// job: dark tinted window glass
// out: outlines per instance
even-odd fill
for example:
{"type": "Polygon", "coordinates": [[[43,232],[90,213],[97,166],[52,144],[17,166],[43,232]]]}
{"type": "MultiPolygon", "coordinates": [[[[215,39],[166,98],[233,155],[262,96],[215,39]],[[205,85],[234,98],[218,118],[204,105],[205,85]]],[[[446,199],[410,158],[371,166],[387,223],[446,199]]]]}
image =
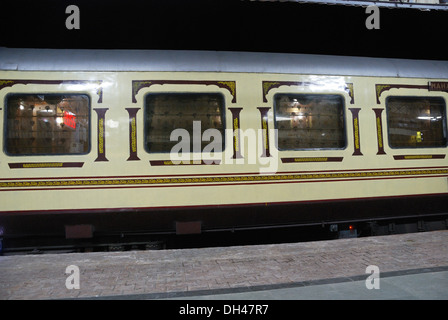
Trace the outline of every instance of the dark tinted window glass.
{"type": "Polygon", "coordinates": [[[280,150],[307,149],[340,149],[346,146],[344,122],[344,108],[343,97],[336,95],[291,94],[277,94],[275,97],[275,121],[278,132],[278,146],[280,150]]]}
{"type": "MultiPolygon", "coordinates": [[[[218,129],[221,133],[223,145],[224,143],[224,99],[222,95],[217,93],[162,93],[158,94],[150,94],[146,96],[145,112],[146,122],[145,126],[146,128],[145,139],[146,147],[149,152],[170,152],[172,148],[179,141],[170,141],[170,136],[173,130],[178,129],[185,129],[193,137],[193,122],[200,122],[201,134],[208,129],[218,129]]],[[[211,141],[201,141],[201,151],[211,141]]],[[[189,139],[191,144],[190,150],[193,150],[193,138],[189,139]]]]}
{"type": "Polygon", "coordinates": [[[89,123],[90,117],[89,96],[79,94],[70,95],[50,94],[14,94],[8,96],[6,100],[6,120],[5,151],[11,155],[42,155],[65,154],[84,154],[90,151],[90,128],[89,123]]]}
{"type": "Polygon", "coordinates": [[[436,97],[389,97],[386,102],[388,125],[389,143],[391,147],[400,148],[427,147],[441,147],[446,146],[446,107],[443,99],[436,97]]]}

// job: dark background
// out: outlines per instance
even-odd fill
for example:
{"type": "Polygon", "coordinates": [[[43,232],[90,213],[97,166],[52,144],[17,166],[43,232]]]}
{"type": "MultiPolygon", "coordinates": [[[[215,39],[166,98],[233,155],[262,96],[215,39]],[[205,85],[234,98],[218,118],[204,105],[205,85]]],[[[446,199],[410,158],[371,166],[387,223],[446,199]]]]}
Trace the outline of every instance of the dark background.
{"type": "Polygon", "coordinates": [[[380,30],[369,30],[364,26],[368,15],[362,7],[284,2],[269,2],[229,0],[125,0],[13,0],[2,2],[0,14],[1,31],[0,46],[39,48],[96,48],[119,49],[171,49],[281,52],[423,59],[448,60],[448,11],[423,11],[415,9],[380,9],[380,30]],[[80,10],[80,30],[68,30],[65,26],[65,21],[69,15],[65,13],[66,6],[76,4],[80,10]]]}

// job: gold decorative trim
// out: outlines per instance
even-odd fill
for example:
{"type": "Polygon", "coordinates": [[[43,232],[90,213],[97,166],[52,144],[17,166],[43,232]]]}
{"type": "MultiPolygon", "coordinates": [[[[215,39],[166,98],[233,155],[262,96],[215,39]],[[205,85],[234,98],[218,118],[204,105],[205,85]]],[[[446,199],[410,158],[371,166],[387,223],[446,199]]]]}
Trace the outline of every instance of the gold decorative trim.
{"type": "MultiPolygon", "coordinates": [[[[284,86],[324,86],[324,84],[316,82],[310,82],[288,81],[262,81],[262,90],[263,102],[267,103],[267,95],[270,90],[284,86]]],[[[345,83],[345,87],[343,87],[343,90],[348,93],[348,94],[350,98],[350,104],[354,104],[354,87],[353,83],[345,83]]]]}
{"type": "Polygon", "coordinates": [[[96,94],[98,95],[98,99],[97,103],[102,103],[103,97],[103,90],[102,86],[103,80],[43,80],[21,79],[0,79],[0,90],[1,90],[7,87],[11,87],[18,84],[29,85],[27,84],[45,85],[49,85],[72,84],[81,85],[88,84],[92,84],[96,85],[96,94]]]}
{"type": "Polygon", "coordinates": [[[0,182],[0,191],[6,191],[12,188],[55,187],[62,188],[67,187],[103,187],[107,186],[116,187],[123,187],[161,185],[181,186],[187,184],[208,184],[262,182],[289,181],[297,181],[325,179],[343,179],[339,181],[345,181],[345,179],[373,178],[388,177],[408,177],[422,175],[444,175],[448,174],[448,168],[446,169],[392,170],[386,171],[335,172],[323,173],[278,174],[272,175],[252,175],[238,176],[240,175],[226,176],[198,177],[169,177],[147,178],[93,179],[67,179],[44,181],[35,180],[19,181],[6,181],[0,182]]]}
{"type": "Polygon", "coordinates": [[[377,104],[381,104],[379,99],[382,93],[391,89],[400,89],[404,88],[409,89],[424,89],[429,90],[429,85],[421,85],[401,84],[375,84],[375,87],[377,104]]]}
{"type": "Polygon", "coordinates": [[[221,88],[228,90],[231,94],[233,98],[231,102],[236,104],[236,81],[217,81],[195,80],[132,80],[132,103],[137,103],[136,96],[141,89],[152,86],[157,84],[160,85],[170,84],[179,85],[215,85],[221,88]]]}

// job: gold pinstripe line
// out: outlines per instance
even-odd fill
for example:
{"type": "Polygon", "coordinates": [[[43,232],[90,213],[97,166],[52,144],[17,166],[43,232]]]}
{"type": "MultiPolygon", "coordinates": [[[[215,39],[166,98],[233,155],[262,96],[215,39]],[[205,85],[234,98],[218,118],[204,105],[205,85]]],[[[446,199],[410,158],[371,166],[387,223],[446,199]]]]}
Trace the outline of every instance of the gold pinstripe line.
{"type": "Polygon", "coordinates": [[[60,180],[44,181],[22,181],[0,182],[0,188],[48,187],[54,187],[99,186],[145,185],[170,184],[185,184],[208,183],[252,182],[286,181],[303,180],[328,179],[365,178],[403,176],[430,175],[435,175],[448,174],[448,169],[423,169],[419,170],[401,170],[379,171],[332,173],[315,173],[293,174],[262,175],[252,176],[205,177],[177,178],[139,178],[105,179],[60,180]]]}

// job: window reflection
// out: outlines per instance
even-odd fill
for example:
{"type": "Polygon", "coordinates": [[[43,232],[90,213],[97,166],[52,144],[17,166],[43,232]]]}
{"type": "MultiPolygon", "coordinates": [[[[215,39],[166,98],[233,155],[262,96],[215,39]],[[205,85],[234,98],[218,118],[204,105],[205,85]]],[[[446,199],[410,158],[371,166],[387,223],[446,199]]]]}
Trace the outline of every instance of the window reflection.
{"type": "Polygon", "coordinates": [[[89,141],[89,99],[87,95],[25,94],[13,94],[8,96],[6,101],[7,111],[5,146],[7,153],[11,155],[41,155],[64,154],[83,154],[88,153],[90,148],[89,141]]]}
{"type": "Polygon", "coordinates": [[[275,121],[278,132],[278,147],[280,150],[303,149],[337,149],[344,148],[346,144],[345,138],[344,119],[343,108],[344,110],[343,97],[336,95],[289,94],[277,94],[275,97],[275,121]]]}
{"type": "Polygon", "coordinates": [[[391,147],[399,148],[432,147],[441,147],[446,146],[446,124],[445,103],[442,98],[434,97],[389,97],[386,102],[389,132],[389,143],[391,147]]]}
{"type": "MultiPolygon", "coordinates": [[[[147,95],[145,108],[146,114],[146,129],[145,139],[146,147],[149,152],[170,152],[172,148],[179,141],[170,141],[170,136],[173,130],[178,129],[183,129],[187,130],[190,136],[190,150],[193,150],[193,121],[199,121],[201,129],[201,138],[204,131],[211,128],[219,130],[223,138],[222,142],[224,143],[224,126],[223,121],[224,103],[224,99],[222,95],[217,93],[158,93],[147,95]]],[[[201,151],[210,142],[201,140],[201,151]]]]}

